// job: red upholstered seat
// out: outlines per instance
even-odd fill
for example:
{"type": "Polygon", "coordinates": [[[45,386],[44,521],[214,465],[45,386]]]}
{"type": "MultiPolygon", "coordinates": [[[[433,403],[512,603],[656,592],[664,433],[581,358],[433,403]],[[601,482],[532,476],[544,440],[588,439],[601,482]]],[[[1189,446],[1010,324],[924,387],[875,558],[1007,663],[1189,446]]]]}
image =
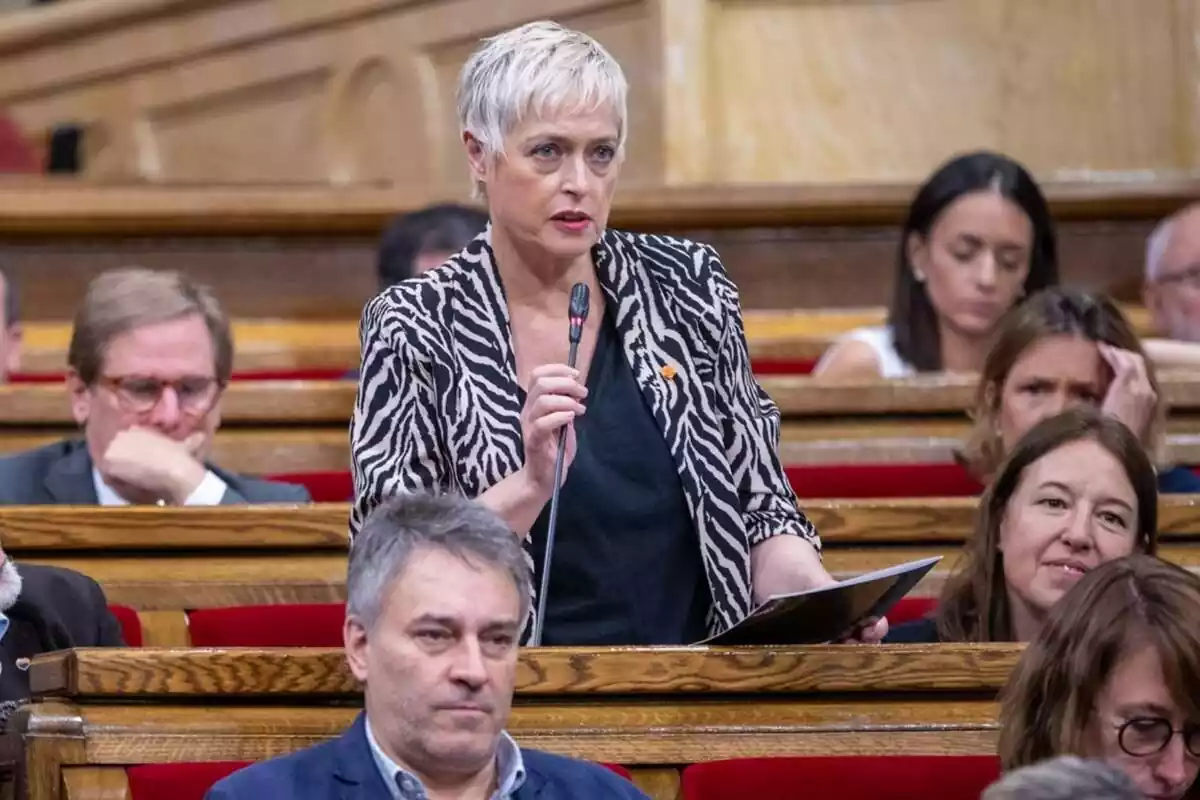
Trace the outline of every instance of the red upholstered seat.
{"type": "Polygon", "coordinates": [[[809,375],[816,365],[816,360],[806,359],[793,359],[760,358],[752,360],[752,370],[756,376],[773,375],[809,375]]]}
{"type": "Polygon", "coordinates": [[[344,503],[353,499],[353,481],[349,471],[330,472],[282,473],[266,476],[271,480],[301,485],[307,489],[314,502],[344,503]]]}
{"type": "Polygon", "coordinates": [[[144,642],[141,622],[136,610],[126,606],[118,605],[110,605],[109,609],[121,626],[123,638],[127,646],[134,647],[142,647],[144,642]]]}
{"type": "Polygon", "coordinates": [[[836,756],[784,758],[744,759],[697,764],[685,768],[682,775],[682,800],[797,800],[928,800],[977,800],[984,789],[999,776],[999,762],[995,756],[836,756]]]}
{"type": "Polygon", "coordinates": [[[343,647],[342,628],[346,606],[341,603],[324,604],[290,604],[247,606],[189,611],[188,623],[192,647],[343,647]]]}
{"type": "Polygon", "coordinates": [[[131,800],[202,800],[209,788],[219,780],[251,763],[244,761],[210,762],[151,764],[128,767],[126,771],[129,784],[131,800]]]}
{"type": "Polygon", "coordinates": [[[937,597],[905,597],[896,603],[887,613],[887,618],[891,627],[902,623],[921,619],[931,614],[937,607],[937,597]]]}
{"type": "Polygon", "coordinates": [[[983,487],[960,465],[952,463],[937,464],[870,464],[790,466],[786,468],[787,477],[798,497],[804,499],[827,499],[925,497],[958,497],[979,495],[983,487]]]}
{"type": "MultiPolygon", "coordinates": [[[[244,761],[202,762],[140,765],[126,768],[131,800],[203,800],[204,795],[213,784],[230,774],[253,763],[244,761]]],[[[607,768],[627,779],[631,778],[629,771],[621,765],[604,764],[607,768]]]]}
{"type": "Polygon", "coordinates": [[[43,172],[42,159],[33,143],[28,139],[11,118],[4,113],[0,113],[0,173],[17,174],[37,174],[43,172]]]}

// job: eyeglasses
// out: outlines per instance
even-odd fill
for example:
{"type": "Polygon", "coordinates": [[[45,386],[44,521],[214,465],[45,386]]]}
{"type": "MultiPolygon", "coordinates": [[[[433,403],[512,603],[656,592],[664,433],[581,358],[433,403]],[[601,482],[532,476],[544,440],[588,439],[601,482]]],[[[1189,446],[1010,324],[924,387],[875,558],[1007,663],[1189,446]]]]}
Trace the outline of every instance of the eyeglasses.
{"type": "Polygon", "coordinates": [[[171,388],[175,394],[181,411],[190,416],[202,416],[211,410],[224,386],[217,378],[205,376],[190,376],[174,380],[165,380],[142,376],[109,377],[104,375],[97,382],[112,392],[124,408],[133,413],[148,413],[158,405],[166,388],[171,388]]]}
{"type": "Polygon", "coordinates": [[[1119,745],[1124,752],[1135,757],[1148,757],[1164,750],[1175,735],[1182,735],[1186,750],[1193,756],[1200,758],[1200,725],[1189,725],[1175,731],[1168,719],[1155,717],[1144,717],[1131,719],[1117,727],[1119,745]]]}
{"type": "Polygon", "coordinates": [[[1200,264],[1170,275],[1160,276],[1155,280],[1156,283],[1164,285],[1178,285],[1193,289],[1200,289],[1200,264]]]}

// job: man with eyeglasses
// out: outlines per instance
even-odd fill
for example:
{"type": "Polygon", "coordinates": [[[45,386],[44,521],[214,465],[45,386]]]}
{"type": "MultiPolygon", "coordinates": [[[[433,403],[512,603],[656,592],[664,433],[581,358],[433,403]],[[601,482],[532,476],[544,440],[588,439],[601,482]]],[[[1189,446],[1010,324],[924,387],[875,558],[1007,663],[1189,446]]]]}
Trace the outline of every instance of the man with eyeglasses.
{"type": "Polygon", "coordinates": [[[230,324],[211,292],[177,273],[125,268],[105,273],[93,280],[77,314],[68,353],[68,385],[74,418],[83,430],[83,440],[68,440],[0,460],[0,504],[191,505],[306,502],[311,498],[303,487],[252,479],[222,470],[206,461],[212,439],[220,423],[220,398],[232,372],[233,348],[230,324]]]}
{"type": "Polygon", "coordinates": [[[1200,204],[1194,204],[1179,211],[1161,222],[1151,235],[1147,242],[1143,298],[1155,329],[1161,335],[1173,340],[1187,342],[1200,342],[1200,204]]]}

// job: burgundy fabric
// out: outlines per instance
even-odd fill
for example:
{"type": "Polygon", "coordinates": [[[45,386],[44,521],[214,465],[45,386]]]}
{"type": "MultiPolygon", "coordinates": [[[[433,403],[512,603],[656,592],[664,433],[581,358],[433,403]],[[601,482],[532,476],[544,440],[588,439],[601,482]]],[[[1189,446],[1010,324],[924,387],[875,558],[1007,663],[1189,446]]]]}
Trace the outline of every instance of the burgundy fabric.
{"type": "Polygon", "coordinates": [[[131,800],[203,800],[204,795],[213,784],[230,774],[253,763],[245,761],[228,761],[224,762],[189,762],[162,764],[149,764],[134,766],[126,768],[131,800]]]}
{"type": "Polygon", "coordinates": [[[934,464],[865,464],[789,466],[785,471],[793,489],[799,498],[807,499],[897,498],[906,497],[961,497],[981,494],[983,487],[962,466],[952,463],[934,464]]]}
{"type": "Polygon", "coordinates": [[[773,375],[809,375],[815,367],[817,361],[810,359],[760,358],[752,359],[752,370],[756,376],[773,375]]]}
{"type": "Polygon", "coordinates": [[[835,756],[817,757],[745,759],[704,763],[685,767],[682,776],[682,800],[797,800],[924,800],[931,797],[940,800],[977,800],[984,789],[999,777],[999,762],[995,756],[835,756]]]}
{"type": "Polygon", "coordinates": [[[144,642],[141,622],[135,609],[121,605],[109,605],[109,609],[121,626],[123,639],[128,647],[142,647],[144,642]]]}
{"type": "MultiPolygon", "coordinates": [[[[243,761],[231,762],[201,762],[140,765],[126,768],[131,800],[203,800],[204,795],[213,784],[230,774],[253,763],[243,761]]],[[[627,780],[631,780],[631,774],[624,766],[612,764],[603,764],[609,769],[627,780]]]]}
{"type": "Polygon", "coordinates": [[[314,502],[323,503],[344,503],[353,499],[353,481],[349,471],[331,472],[280,473],[268,476],[268,480],[297,484],[306,487],[314,502]]]}
{"type": "Polygon", "coordinates": [[[37,150],[12,119],[0,112],[0,173],[13,174],[37,174],[43,172],[41,159],[37,150]]]}
{"type": "Polygon", "coordinates": [[[341,603],[325,604],[286,604],[249,606],[196,610],[188,612],[189,635],[193,647],[343,647],[342,629],[346,606],[341,603]]]}
{"type": "Polygon", "coordinates": [[[937,606],[937,597],[904,597],[893,606],[887,613],[887,617],[890,628],[902,623],[921,619],[933,613],[937,606]]]}

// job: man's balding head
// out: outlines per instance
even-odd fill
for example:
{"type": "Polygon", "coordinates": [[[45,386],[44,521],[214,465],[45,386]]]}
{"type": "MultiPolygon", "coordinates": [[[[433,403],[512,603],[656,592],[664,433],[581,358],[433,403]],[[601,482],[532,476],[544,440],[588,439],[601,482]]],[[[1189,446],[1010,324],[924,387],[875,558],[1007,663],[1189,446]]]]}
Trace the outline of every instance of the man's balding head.
{"type": "Polygon", "coordinates": [[[0,312],[3,316],[0,320],[0,383],[7,382],[9,374],[18,370],[20,365],[21,331],[19,320],[19,300],[16,286],[8,278],[3,271],[0,271],[0,312]]]}
{"type": "Polygon", "coordinates": [[[1200,202],[1184,208],[1161,222],[1153,232],[1147,242],[1145,266],[1144,301],[1151,315],[1155,328],[1160,334],[1173,339],[1200,342],[1200,202]]]}

